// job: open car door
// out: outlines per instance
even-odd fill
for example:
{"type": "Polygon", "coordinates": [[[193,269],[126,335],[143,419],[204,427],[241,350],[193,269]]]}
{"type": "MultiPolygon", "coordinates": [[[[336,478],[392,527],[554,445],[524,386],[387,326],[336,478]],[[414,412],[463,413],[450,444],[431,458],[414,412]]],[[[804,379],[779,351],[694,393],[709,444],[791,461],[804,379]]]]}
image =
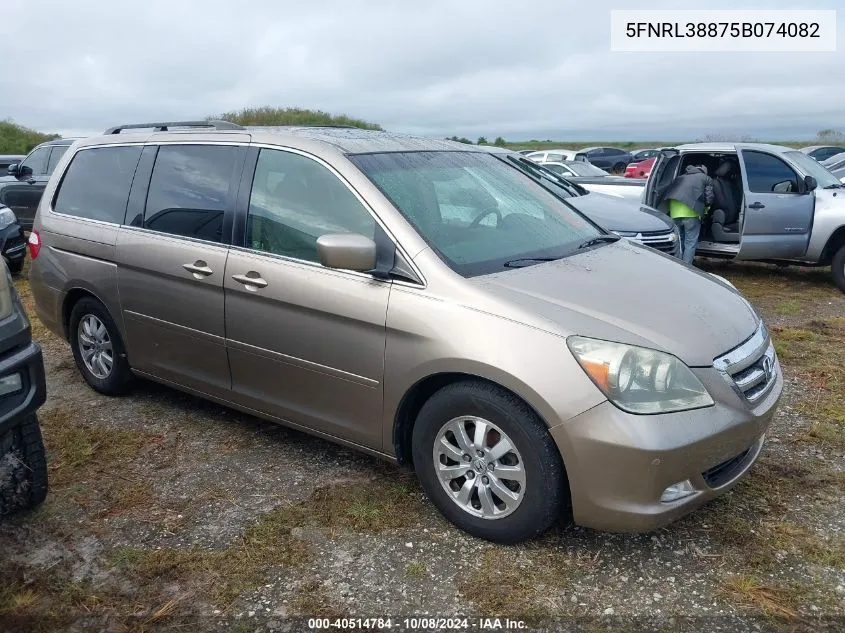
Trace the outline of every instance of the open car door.
{"type": "Polygon", "coordinates": [[[680,160],[680,153],[677,149],[671,148],[662,148],[656,157],[651,173],[647,181],[643,195],[643,203],[654,208],[658,208],[662,201],[666,191],[672,182],[680,160]]]}
{"type": "Polygon", "coordinates": [[[803,179],[784,161],[774,154],[759,150],[744,149],[739,152],[744,192],[742,235],[739,252],[736,259],[748,260],[771,259],[797,259],[804,255],[807,249],[811,233],[815,203],[815,194],[808,189],[803,179]]]}

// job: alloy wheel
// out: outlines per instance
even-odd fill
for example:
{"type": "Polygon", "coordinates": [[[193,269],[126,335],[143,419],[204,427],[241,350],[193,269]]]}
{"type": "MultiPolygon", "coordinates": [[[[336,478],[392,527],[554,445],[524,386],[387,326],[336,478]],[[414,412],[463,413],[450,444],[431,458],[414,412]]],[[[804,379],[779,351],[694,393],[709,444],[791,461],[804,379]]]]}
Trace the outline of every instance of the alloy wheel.
{"type": "Polygon", "coordinates": [[[113,348],[111,339],[104,323],[96,316],[92,314],[85,314],[80,321],[77,333],[80,353],[85,366],[92,375],[99,379],[104,380],[110,375],[114,364],[113,348]]]}

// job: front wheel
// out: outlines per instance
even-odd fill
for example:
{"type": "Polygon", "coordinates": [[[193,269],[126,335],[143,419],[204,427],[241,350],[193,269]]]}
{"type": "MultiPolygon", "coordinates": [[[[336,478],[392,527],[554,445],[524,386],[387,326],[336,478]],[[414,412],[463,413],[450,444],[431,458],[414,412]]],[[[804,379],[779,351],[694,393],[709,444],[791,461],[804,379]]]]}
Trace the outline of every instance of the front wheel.
{"type": "Polygon", "coordinates": [[[845,292],[845,245],[842,245],[836,253],[833,258],[831,266],[832,266],[831,272],[835,285],[843,292],[845,292]]]}
{"type": "Polygon", "coordinates": [[[499,543],[515,543],[541,534],[569,512],[569,487],[561,457],[543,421],[524,402],[494,385],[473,381],[452,384],[435,393],[421,409],[413,429],[413,455],[415,468],[424,489],[442,514],[460,528],[475,536],[499,543]]]}
{"type": "Polygon", "coordinates": [[[47,470],[44,446],[37,417],[33,414],[0,436],[0,517],[33,507],[44,501],[47,493],[47,470]]]}

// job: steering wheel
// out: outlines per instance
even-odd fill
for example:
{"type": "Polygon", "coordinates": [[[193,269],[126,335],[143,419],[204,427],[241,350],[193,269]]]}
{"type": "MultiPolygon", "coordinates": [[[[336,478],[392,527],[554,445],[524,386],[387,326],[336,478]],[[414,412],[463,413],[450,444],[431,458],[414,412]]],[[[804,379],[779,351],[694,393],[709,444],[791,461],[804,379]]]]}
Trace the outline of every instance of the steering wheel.
{"type": "Polygon", "coordinates": [[[499,210],[495,208],[491,208],[483,211],[477,216],[473,219],[468,228],[476,228],[480,226],[480,222],[489,215],[494,214],[497,216],[497,226],[501,223],[503,218],[502,214],[499,210]]]}

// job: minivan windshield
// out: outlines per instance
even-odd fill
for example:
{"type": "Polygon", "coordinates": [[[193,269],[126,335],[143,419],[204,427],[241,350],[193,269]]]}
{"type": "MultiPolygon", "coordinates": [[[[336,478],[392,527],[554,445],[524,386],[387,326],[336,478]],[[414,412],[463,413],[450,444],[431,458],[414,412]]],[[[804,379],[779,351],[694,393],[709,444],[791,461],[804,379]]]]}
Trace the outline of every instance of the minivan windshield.
{"type": "Polygon", "coordinates": [[[814,159],[800,151],[785,152],[785,156],[795,164],[803,171],[805,175],[810,175],[816,179],[819,188],[837,188],[843,185],[836,176],[814,159]]]}
{"type": "Polygon", "coordinates": [[[447,265],[465,277],[489,274],[507,269],[562,258],[575,253],[586,244],[600,246],[603,241],[591,242],[603,232],[518,169],[486,153],[474,152],[433,152],[422,151],[349,155],[350,160],[383,192],[447,265]]]}

